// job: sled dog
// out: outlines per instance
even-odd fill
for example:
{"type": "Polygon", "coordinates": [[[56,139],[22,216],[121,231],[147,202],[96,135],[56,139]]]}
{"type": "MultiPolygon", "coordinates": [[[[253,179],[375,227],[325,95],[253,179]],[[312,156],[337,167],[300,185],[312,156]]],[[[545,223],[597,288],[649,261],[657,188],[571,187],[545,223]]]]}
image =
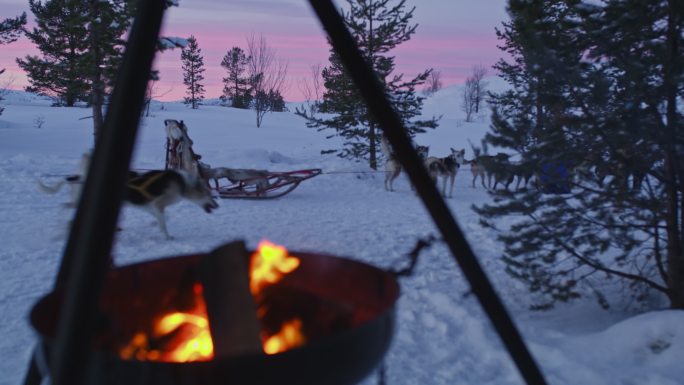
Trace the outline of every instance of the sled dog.
{"type": "Polygon", "coordinates": [[[170,170],[155,170],[140,174],[135,174],[128,180],[126,190],[126,201],[151,213],[157,220],[161,231],[167,239],[172,239],[167,229],[164,211],[166,207],[185,199],[194,203],[201,207],[208,213],[219,207],[202,179],[186,172],[170,170]]]}
{"type": "Polygon", "coordinates": [[[475,184],[478,177],[481,179],[481,183],[484,188],[496,189],[498,184],[502,184],[506,190],[514,180],[517,180],[515,190],[518,191],[521,185],[526,189],[529,184],[530,180],[533,180],[534,176],[533,168],[530,162],[519,162],[515,163],[509,161],[509,155],[504,153],[498,153],[495,155],[482,155],[477,157],[470,161],[466,161],[471,165],[471,171],[473,176],[472,187],[475,188],[475,184]],[[487,179],[487,185],[485,185],[485,179],[487,179]],[[492,179],[494,180],[492,185],[492,179]]]}
{"type": "MultiPolygon", "coordinates": [[[[393,191],[393,181],[400,175],[402,168],[400,163],[397,158],[395,153],[391,149],[388,141],[383,134],[381,137],[381,152],[386,156],[385,167],[385,181],[384,183],[386,191],[393,191]]],[[[429,146],[425,146],[417,145],[416,150],[422,162],[427,159],[429,151],[429,146]]],[[[411,185],[411,189],[413,190],[415,186],[411,185]]]]}
{"type": "Polygon", "coordinates": [[[268,181],[269,173],[267,170],[247,169],[236,169],[224,167],[219,167],[213,168],[206,165],[201,165],[205,167],[200,168],[202,176],[208,181],[213,180],[215,188],[218,190],[219,186],[219,180],[225,178],[233,184],[237,184],[241,186],[256,185],[258,190],[266,190],[268,187],[268,181]]]}
{"type": "Polygon", "coordinates": [[[166,119],[164,123],[169,145],[169,149],[167,163],[171,169],[182,170],[194,175],[199,175],[199,166],[198,162],[201,156],[195,154],[192,148],[193,143],[188,134],[188,127],[182,120],[166,119]]]}
{"type": "Polygon", "coordinates": [[[54,194],[60,191],[63,186],[68,186],[71,200],[64,205],[68,207],[76,207],[78,202],[85,177],[90,161],[91,156],[89,152],[83,154],[80,163],[78,173],[65,176],[53,185],[48,185],[44,183],[39,179],[38,182],[38,186],[41,191],[48,194],[54,194]]]}
{"type": "Polygon", "coordinates": [[[442,195],[446,197],[452,197],[455,178],[461,165],[464,164],[465,149],[457,150],[450,148],[451,154],[443,158],[429,157],[424,162],[429,174],[436,184],[440,176],[443,181],[442,188],[442,195]],[[448,196],[446,192],[447,181],[450,183],[450,188],[448,196]]]}

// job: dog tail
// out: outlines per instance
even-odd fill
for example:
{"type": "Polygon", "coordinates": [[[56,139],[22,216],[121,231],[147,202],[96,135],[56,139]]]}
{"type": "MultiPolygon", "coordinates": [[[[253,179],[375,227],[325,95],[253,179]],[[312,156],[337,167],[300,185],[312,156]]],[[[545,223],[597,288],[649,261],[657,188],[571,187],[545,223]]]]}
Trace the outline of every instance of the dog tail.
{"type": "Polygon", "coordinates": [[[40,190],[45,193],[50,194],[54,194],[58,192],[66,182],[65,180],[62,180],[51,186],[45,184],[40,180],[38,180],[37,183],[40,190]]]}

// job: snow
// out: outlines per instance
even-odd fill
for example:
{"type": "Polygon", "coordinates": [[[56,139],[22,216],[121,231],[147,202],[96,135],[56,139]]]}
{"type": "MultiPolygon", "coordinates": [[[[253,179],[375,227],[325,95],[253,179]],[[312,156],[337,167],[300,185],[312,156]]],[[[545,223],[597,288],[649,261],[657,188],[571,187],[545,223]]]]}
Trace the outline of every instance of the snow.
{"type": "MultiPolygon", "coordinates": [[[[197,153],[210,165],[284,171],[311,168],[323,168],[324,174],[307,181],[283,198],[267,201],[221,200],[219,209],[208,215],[191,203],[180,203],[168,210],[168,228],[175,239],[166,241],[149,214],[126,206],[122,211],[113,257],[121,265],[168,256],[205,252],[234,239],[244,239],[251,248],[265,238],[294,250],[324,252],[350,257],[386,269],[404,266],[407,255],[419,238],[438,233],[430,218],[404,176],[395,181],[395,193],[383,191],[383,173],[374,173],[364,164],[319,154],[334,144],[322,133],[306,127],[302,119],[290,112],[266,114],[261,129],[255,126],[255,112],[211,105],[192,110],[179,103],[153,103],[151,116],[143,118],[132,165],[139,169],[161,168],[164,163],[164,119],[183,119],[187,125],[197,153]]],[[[82,108],[50,107],[51,100],[13,91],[0,104],[6,108],[0,119],[0,201],[2,245],[0,264],[0,385],[20,384],[36,338],[26,318],[34,303],[50,290],[58,267],[73,210],[62,205],[70,198],[66,190],[51,196],[38,191],[36,181],[55,182],[58,176],[76,171],[81,156],[92,145],[90,110],[82,108]],[[45,122],[40,129],[34,124],[39,115],[45,122]]],[[[642,314],[618,306],[605,311],[590,297],[543,312],[530,312],[527,307],[533,302],[526,288],[506,275],[500,257],[503,249],[492,231],[481,227],[470,205],[486,203],[490,198],[481,187],[471,188],[471,174],[465,168],[457,176],[454,197],[447,202],[525,339],[550,384],[679,384],[684,376],[684,311],[654,309],[642,314]]],[[[397,305],[397,331],[386,360],[388,384],[522,384],[520,375],[444,244],[435,244],[422,252],[414,275],[400,279],[402,293],[397,305]]],[[[466,148],[466,158],[472,158],[470,143],[478,146],[487,129],[487,116],[479,116],[474,123],[466,123],[460,108],[460,86],[443,89],[425,101],[425,116],[443,116],[438,129],[418,136],[415,142],[430,146],[430,155],[444,156],[450,148],[466,148]]],[[[363,384],[376,384],[377,378],[373,373],[363,384]]]]}
{"type": "Polygon", "coordinates": [[[178,48],[183,48],[187,46],[188,40],[184,38],[176,37],[159,37],[159,44],[163,50],[178,48]]]}

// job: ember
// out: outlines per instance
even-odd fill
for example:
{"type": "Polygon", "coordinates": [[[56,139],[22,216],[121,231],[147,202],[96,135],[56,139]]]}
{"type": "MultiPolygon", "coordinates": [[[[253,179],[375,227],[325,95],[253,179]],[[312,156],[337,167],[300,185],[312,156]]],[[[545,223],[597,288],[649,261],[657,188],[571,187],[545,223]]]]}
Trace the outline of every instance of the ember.
{"type": "MultiPolygon", "coordinates": [[[[134,359],[143,361],[182,362],[213,360],[214,355],[205,302],[202,293],[202,286],[197,282],[193,287],[195,307],[189,311],[175,311],[162,315],[155,323],[151,333],[137,332],[129,343],[118,352],[121,359],[134,359]]],[[[285,248],[266,241],[261,241],[257,250],[251,257],[250,270],[250,289],[259,306],[258,316],[265,314],[269,305],[259,299],[263,289],[276,283],[299,266],[300,262],[296,257],[290,256],[285,248]]],[[[262,341],[263,349],[266,354],[276,354],[304,344],[306,340],[302,330],[302,319],[295,318],[283,323],[277,333],[269,334],[266,330],[262,331],[262,341]]]]}

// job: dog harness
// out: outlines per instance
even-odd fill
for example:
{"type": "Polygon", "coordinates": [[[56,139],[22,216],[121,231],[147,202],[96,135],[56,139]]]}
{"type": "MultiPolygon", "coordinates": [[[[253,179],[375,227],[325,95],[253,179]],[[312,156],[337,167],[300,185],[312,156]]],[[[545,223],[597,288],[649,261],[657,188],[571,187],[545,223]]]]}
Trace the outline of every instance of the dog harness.
{"type": "Polygon", "coordinates": [[[131,179],[127,184],[128,187],[136,191],[142,195],[146,199],[150,200],[150,201],[154,199],[154,196],[147,191],[148,187],[153,183],[162,177],[167,172],[159,172],[145,180],[142,184],[138,185],[131,183],[137,179],[143,179],[144,175],[131,179]]]}

